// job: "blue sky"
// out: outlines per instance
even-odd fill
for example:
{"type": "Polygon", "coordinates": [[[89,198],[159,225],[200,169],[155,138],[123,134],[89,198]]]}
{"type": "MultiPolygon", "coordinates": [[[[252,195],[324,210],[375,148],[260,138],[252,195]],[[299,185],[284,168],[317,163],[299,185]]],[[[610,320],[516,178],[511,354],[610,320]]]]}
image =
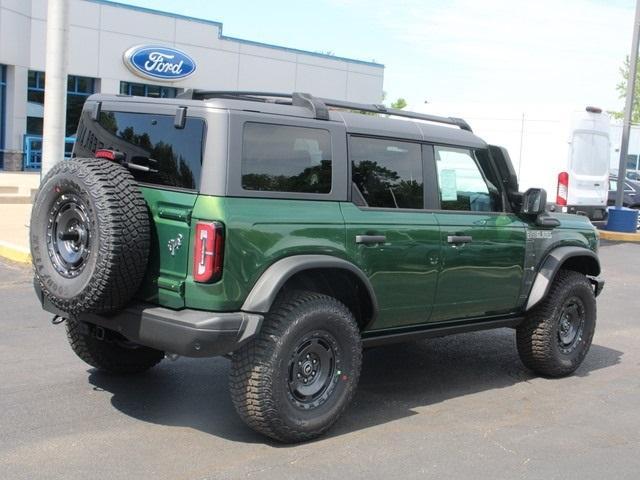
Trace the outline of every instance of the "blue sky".
{"type": "Polygon", "coordinates": [[[403,95],[412,104],[428,101],[435,102],[565,103],[598,105],[608,109],[622,109],[615,86],[620,79],[619,68],[630,48],[635,1],[631,0],[411,0],[393,2],[386,0],[249,1],[245,0],[119,0],[123,3],[222,22],[225,35],[319,52],[331,52],[335,55],[379,62],[385,65],[385,90],[391,100],[403,95]]]}

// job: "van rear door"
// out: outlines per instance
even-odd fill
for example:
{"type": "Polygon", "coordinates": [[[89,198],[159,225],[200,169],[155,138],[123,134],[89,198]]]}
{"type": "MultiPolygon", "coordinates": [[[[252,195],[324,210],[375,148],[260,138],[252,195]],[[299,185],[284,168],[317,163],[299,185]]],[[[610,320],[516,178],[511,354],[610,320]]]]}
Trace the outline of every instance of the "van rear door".
{"type": "Polygon", "coordinates": [[[606,207],[608,191],[608,172],[610,160],[610,150],[609,137],[605,132],[585,130],[575,130],[572,136],[569,167],[568,204],[574,206],[606,207]]]}

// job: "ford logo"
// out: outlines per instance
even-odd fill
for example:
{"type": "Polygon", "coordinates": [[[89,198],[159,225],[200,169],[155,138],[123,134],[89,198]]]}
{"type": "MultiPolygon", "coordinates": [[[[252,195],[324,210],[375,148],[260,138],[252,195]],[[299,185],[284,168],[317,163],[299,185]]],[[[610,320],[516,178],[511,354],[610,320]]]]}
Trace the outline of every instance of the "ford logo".
{"type": "Polygon", "coordinates": [[[140,45],[129,48],[124,54],[123,61],[128,68],[135,74],[142,77],[155,80],[172,81],[183,79],[193,74],[196,69],[196,63],[190,56],[180,50],[168,47],[149,45],[140,45]]]}

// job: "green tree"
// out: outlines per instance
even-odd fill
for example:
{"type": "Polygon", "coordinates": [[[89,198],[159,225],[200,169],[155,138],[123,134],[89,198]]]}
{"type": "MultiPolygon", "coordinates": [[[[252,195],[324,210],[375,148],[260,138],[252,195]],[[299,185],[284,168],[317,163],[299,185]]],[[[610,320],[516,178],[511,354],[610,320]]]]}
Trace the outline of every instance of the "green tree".
{"type": "MultiPolygon", "coordinates": [[[[626,97],[626,92],[629,79],[630,65],[630,57],[627,55],[623,64],[619,70],[622,78],[616,86],[616,89],[619,95],[619,98],[624,100],[626,97]]],[[[634,103],[632,111],[632,117],[631,119],[632,123],[640,123],[640,105],[639,101],[640,97],[640,82],[636,78],[634,97],[634,103]]],[[[610,114],[617,119],[622,119],[624,115],[624,111],[611,111],[610,114]]]]}
{"type": "Polygon", "coordinates": [[[396,100],[396,101],[391,103],[390,106],[391,108],[398,109],[402,109],[406,107],[407,105],[407,103],[405,99],[401,97],[396,100]]]}

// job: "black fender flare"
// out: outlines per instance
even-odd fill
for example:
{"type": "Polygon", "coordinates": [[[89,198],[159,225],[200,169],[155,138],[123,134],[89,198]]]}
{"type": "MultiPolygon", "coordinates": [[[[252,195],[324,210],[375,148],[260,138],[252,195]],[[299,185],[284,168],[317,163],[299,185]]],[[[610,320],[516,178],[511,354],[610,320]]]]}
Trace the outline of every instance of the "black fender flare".
{"type": "Polygon", "coordinates": [[[279,292],[288,279],[299,272],[316,269],[342,269],[354,274],[364,285],[370,298],[372,309],[372,321],[377,316],[378,306],[376,296],[368,277],[359,267],[346,260],[328,255],[311,254],[307,255],[302,254],[283,258],[275,262],[264,271],[254,285],[244,302],[241,309],[246,312],[265,313],[269,311],[279,292]]]}
{"type": "MultiPolygon", "coordinates": [[[[567,260],[571,258],[582,257],[587,258],[590,266],[584,273],[590,277],[597,277],[601,272],[599,258],[595,252],[585,247],[575,246],[562,246],[554,249],[550,252],[542,263],[533,283],[526,305],[525,311],[529,310],[539,303],[548,293],[556,274],[567,260]]],[[[596,288],[596,295],[600,293],[603,283],[601,280],[593,280],[597,283],[596,288]]]]}

